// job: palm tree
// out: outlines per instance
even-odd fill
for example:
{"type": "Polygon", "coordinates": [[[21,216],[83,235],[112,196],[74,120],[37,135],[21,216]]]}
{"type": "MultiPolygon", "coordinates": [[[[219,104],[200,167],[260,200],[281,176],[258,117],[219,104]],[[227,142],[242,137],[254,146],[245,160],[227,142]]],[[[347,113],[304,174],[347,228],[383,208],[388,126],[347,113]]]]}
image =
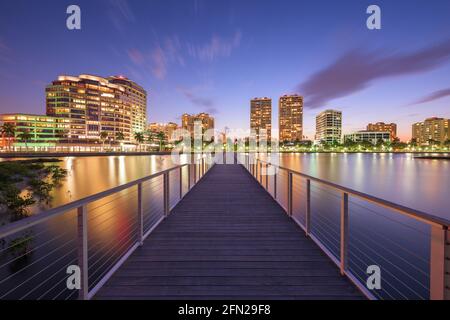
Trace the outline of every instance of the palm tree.
{"type": "Polygon", "coordinates": [[[160,131],[161,132],[158,132],[156,136],[159,141],[159,149],[160,153],[162,151],[163,143],[165,139],[165,135],[164,132],[160,131]]]}
{"type": "Polygon", "coordinates": [[[125,140],[125,137],[123,133],[124,132],[118,131],[116,133],[116,140],[119,142],[123,142],[121,141],[125,140]]]}
{"type": "Polygon", "coordinates": [[[0,129],[3,139],[7,138],[8,151],[10,149],[10,145],[11,143],[10,138],[16,137],[15,136],[16,130],[15,126],[11,123],[4,123],[1,127],[1,129],[0,129]]]}
{"type": "Polygon", "coordinates": [[[106,131],[102,131],[100,134],[100,139],[102,142],[102,151],[104,151],[104,145],[105,141],[108,137],[108,133],[106,131]]]}
{"type": "Polygon", "coordinates": [[[28,149],[28,143],[33,137],[33,136],[28,129],[25,131],[18,134],[18,139],[26,144],[25,145],[26,149],[28,149]]]}
{"type": "Polygon", "coordinates": [[[155,133],[151,131],[147,131],[147,141],[150,143],[154,142],[155,137],[155,133]]]}
{"type": "Polygon", "coordinates": [[[142,132],[137,132],[134,134],[134,138],[138,144],[140,150],[141,145],[144,141],[145,140],[144,135],[142,132]]]}

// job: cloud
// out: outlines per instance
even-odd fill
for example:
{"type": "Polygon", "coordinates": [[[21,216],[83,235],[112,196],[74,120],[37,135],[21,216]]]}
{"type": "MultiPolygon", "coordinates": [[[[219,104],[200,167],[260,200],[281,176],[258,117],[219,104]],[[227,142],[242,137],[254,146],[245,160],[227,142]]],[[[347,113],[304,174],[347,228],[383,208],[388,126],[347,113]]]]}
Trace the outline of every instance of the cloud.
{"type": "Polygon", "coordinates": [[[408,105],[415,105],[429,102],[440,99],[445,97],[450,96],[450,88],[446,89],[444,89],[433,92],[421,98],[410,104],[408,105]]]}
{"type": "Polygon", "coordinates": [[[135,21],[135,17],[133,12],[127,0],[109,0],[109,17],[114,26],[118,31],[123,32],[127,24],[135,21]]]}
{"type": "Polygon", "coordinates": [[[189,55],[203,61],[212,61],[219,57],[226,57],[230,56],[233,50],[239,46],[241,39],[241,34],[238,30],[231,39],[227,40],[214,35],[207,44],[198,46],[188,43],[180,41],[179,37],[175,35],[163,38],[162,40],[157,40],[156,44],[152,49],[143,51],[136,48],[127,49],[127,54],[132,63],[140,68],[151,72],[157,78],[161,80],[166,78],[170,66],[173,65],[185,66],[186,63],[185,56],[189,55]]]}
{"type": "Polygon", "coordinates": [[[146,51],[142,51],[136,48],[134,48],[127,50],[127,54],[133,64],[134,64],[140,68],[151,72],[155,77],[161,80],[165,78],[167,74],[169,65],[174,63],[182,66],[186,65],[181,51],[181,44],[177,36],[172,37],[166,37],[162,42],[162,44],[159,43],[150,50],[146,51]]]}
{"type": "Polygon", "coordinates": [[[153,74],[156,78],[161,79],[161,80],[165,78],[167,73],[167,63],[166,59],[165,54],[161,47],[157,47],[152,51],[151,56],[152,65],[151,68],[153,74]]]}
{"type": "Polygon", "coordinates": [[[218,109],[215,107],[215,103],[212,99],[199,96],[196,94],[191,90],[187,89],[179,88],[178,90],[194,105],[202,109],[202,112],[208,112],[206,113],[214,114],[218,113],[218,109]]]}
{"type": "Polygon", "coordinates": [[[316,108],[324,106],[332,100],[352,94],[362,90],[369,86],[375,81],[384,78],[425,72],[437,68],[450,60],[450,40],[410,53],[390,53],[378,51],[373,52],[357,49],[347,52],[330,65],[314,74],[308,79],[297,87],[297,91],[305,96],[305,107],[312,108],[316,108]]]}
{"type": "Polygon", "coordinates": [[[240,31],[236,31],[233,36],[233,37],[229,39],[225,39],[216,35],[212,36],[208,43],[202,45],[198,45],[188,44],[188,51],[189,55],[202,61],[210,62],[220,57],[229,57],[234,49],[238,48],[241,41],[242,35],[240,31]]]}
{"type": "Polygon", "coordinates": [[[127,53],[129,57],[134,64],[141,65],[144,63],[145,63],[146,58],[145,58],[143,53],[139,50],[134,48],[129,50],[128,49],[127,53]]]}

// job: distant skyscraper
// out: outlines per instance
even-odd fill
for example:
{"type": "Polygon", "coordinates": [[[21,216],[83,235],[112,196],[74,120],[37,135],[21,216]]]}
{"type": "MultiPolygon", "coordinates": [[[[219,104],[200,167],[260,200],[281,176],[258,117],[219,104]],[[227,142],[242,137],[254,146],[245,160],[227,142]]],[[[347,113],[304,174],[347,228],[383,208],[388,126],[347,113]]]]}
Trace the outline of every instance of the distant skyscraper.
{"type": "Polygon", "coordinates": [[[116,140],[117,135],[120,131],[124,137],[123,142],[133,141],[133,122],[136,130],[146,127],[142,127],[142,118],[146,116],[141,114],[144,109],[144,101],[146,101],[146,94],[144,90],[129,80],[123,78],[125,85],[113,83],[119,81],[119,78],[109,79],[91,75],[81,75],[77,77],[69,76],[61,76],[46,88],[46,105],[47,115],[60,118],[70,119],[70,126],[61,142],[78,143],[94,143],[100,141],[100,132],[106,132],[110,140],[116,140]],[[135,114],[133,117],[133,105],[135,114]]]}
{"type": "Polygon", "coordinates": [[[390,123],[378,122],[376,123],[369,123],[367,126],[367,131],[376,132],[390,132],[391,137],[391,141],[397,138],[397,125],[394,123],[390,123]]]}
{"type": "Polygon", "coordinates": [[[316,141],[319,142],[323,141],[328,143],[332,143],[334,141],[341,142],[342,138],[342,112],[334,110],[325,110],[319,114],[316,118],[316,141]]]}
{"type": "Polygon", "coordinates": [[[123,86],[126,90],[127,95],[126,95],[128,102],[131,106],[131,117],[132,139],[134,139],[134,133],[140,132],[144,132],[146,128],[147,120],[147,92],[140,86],[134,82],[122,76],[114,76],[108,78],[110,83],[117,84],[123,86]]]}
{"type": "Polygon", "coordinates": [[[182,115],[182,128],[190,132],[191,136],[195,135],[194,134],[194,129],[196,121],[197,122],[201,123],[202,129],[205,131],[209,129],[213,129],[214,131],[214,118],[207,113],[202,113],[195,115],[191,115],[186,113],[182,115]]]}
{"type": "Polygon", "coordinates": [[[428,144],[430,140],[432,140],[441,144],[450,139],[450,119],[448,119],[433,117],[434,118],[429,118],[422,122],[416,123],[412,125],[412,138],[416,140],[418,144],[428,144]]]}
{"type": "Polygon", "coordinates": [[[271,141],[271,137],[272,121],[271,122],[272,114],[272,99],[264,97],[266,98],[255,98],[251,100],[250,123],[250,128],[256,131],[256,138],[258,142],[260,139],[260,130],[265,129],[267,136],[267,141],[271,141]]]}
{"type": "Polygon", "coordinates": [[[296,95],[285,95],[279,98],[279,141],[291,141],[302,140],[303,136],[303,97],[295,94],[296,95]]]}

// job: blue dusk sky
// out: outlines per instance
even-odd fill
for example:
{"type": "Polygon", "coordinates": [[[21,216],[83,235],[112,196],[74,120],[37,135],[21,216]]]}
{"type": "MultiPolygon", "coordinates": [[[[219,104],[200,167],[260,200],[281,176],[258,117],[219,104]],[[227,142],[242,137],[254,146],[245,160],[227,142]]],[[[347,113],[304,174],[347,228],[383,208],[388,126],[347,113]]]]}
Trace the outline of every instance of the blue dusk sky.
{"type": "Polygon", "coordinates": [[[355,0],[306,1],[270,0],[70,0],[16,0],[0,2],[0,112],[45,113],[44,87],[61,74],[74,75],[85,73],[103,76],[124,75],[142,85],[148,92],[148,120],[152,122],[180,121],[181,113],[210,112],[216,117],[216,129],[249,129],[250,98],[264,96],[273,98],[273,128],[278,128],[278,97],[284,94],[297,93],[305,96],[304,115],[305,135],[314,139],[315,116],[324,109],[331,108],[343,111],[344,132],[364,129],[367,123],[379,121],[398,123],[401,139],[410,139],[411,124],[430,116],[450,117],[450,0],[373,1],[355,0]],[[381,9],[382,30],[368,30],[366,26],[366,7],[376,3],[381,9]],[[66,9],[71,3],[81,7],[81,30],[67,30],[66,25],[66,9]]]}

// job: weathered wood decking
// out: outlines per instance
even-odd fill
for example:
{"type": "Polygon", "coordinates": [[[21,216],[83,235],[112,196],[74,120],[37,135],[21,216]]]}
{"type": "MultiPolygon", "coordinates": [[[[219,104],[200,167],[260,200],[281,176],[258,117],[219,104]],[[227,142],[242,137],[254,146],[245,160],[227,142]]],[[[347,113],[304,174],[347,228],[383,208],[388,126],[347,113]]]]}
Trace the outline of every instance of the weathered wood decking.
{"type": "Polygon", "coordinates": [[[283,210],[241,165],[215,165],[210,171],[185,197],[147,239],[142,247],[136,250],[128,260],[96,295],[96,299],[359,299],[364,298],[350,281],[339,274],[339,270],[286,214],[283,210]]]}

